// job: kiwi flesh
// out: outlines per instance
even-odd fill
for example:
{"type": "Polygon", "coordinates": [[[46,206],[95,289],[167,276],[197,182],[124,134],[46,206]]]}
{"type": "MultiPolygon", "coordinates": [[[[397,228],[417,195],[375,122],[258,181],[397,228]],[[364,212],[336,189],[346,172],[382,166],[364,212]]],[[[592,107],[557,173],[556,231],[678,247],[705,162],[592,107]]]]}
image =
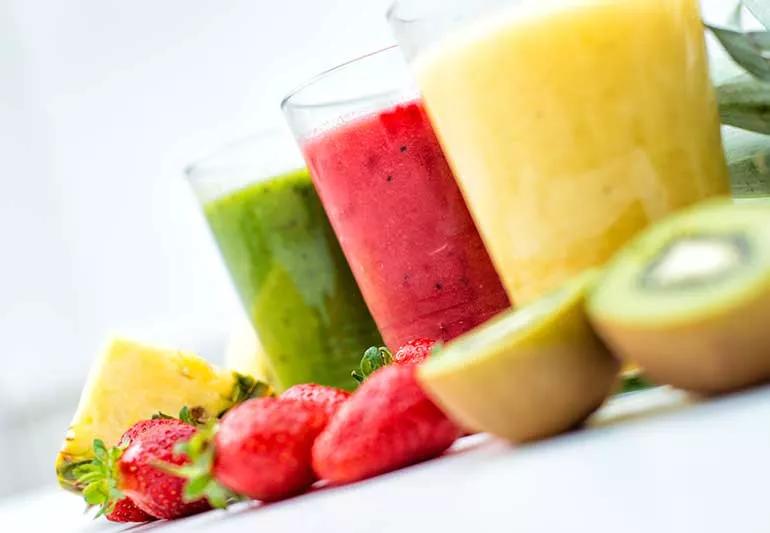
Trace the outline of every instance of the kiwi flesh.
{"type": "Polygon", "coordinates": [[[605,269],[588,300],[587,308],[595,328],[618,357],[638,363],[651,380],[699,393],[712,394],[738,389],[770,379],[770,207],[762,204],[735,204],[728,200],[708,202],[683,211],[646,230],[622,250],[605,269]]]}
{"type": "Polygon", "coordinates": [[[452,418],[461,426],[472,431],[488,432],[519,443],[548,437],[569,430],[582,422],[603,403],[615,385],[620,366],[593,331],[584,310],[584,298],[595,277],[595,273],[588,273],[573,280],[555,292],[516,310],[507,312],[451,342],[418,368],[417,377],[429,396],[452,418]]]}

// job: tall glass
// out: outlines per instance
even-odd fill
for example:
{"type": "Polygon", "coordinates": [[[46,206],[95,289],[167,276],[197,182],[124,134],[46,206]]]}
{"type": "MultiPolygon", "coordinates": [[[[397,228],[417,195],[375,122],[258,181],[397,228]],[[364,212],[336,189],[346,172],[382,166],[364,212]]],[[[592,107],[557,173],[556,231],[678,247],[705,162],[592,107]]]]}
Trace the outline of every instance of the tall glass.
{"type": "Polygon", "coordinates": [[[311,382],[347,388],[355,385],[350,376],[366,347],[380,344],[381,340],[319,201],[301,157],[289,133],[267,132],[231,145],[218,153],[188,168],[187,175],[201,203],[208,222],[239,295],[263,346],[275,386],[280,391],[294,384],[311,382]]]}
{"type": "Polygon", "coordinates": [[[390,48],[342,65],[313,79],[284,100],[283,109],[301,147],[319,195],[369,307],[388,346],[394,349],[421,336],[440,341],[454,338],[510,306],[509,301],[480,238],[426,116],[398,48],[390,48]]]}
{"type": "Polygon", "coordinates": [[[622,245],[643,227],[672,211],[705,198],[729,193],[728,175],[722,149],[715,96],[708,75],[708,66],[697,0],[398,0],[389,11],[389,20],[415,74],[433,124],[511,299],[523,303],[543,295],[583,269],[602,264],[622,245]]]}

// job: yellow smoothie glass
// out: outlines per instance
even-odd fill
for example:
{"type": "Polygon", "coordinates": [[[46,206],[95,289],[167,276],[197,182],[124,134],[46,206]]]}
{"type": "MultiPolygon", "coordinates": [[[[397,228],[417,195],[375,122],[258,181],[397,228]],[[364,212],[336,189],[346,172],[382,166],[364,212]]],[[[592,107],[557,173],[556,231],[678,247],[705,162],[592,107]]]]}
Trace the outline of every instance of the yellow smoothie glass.
{"type": "Polygon", "coordinates": [[[697,0],[446,0],[430,2],[402,0],[389,10],[390,23],[413,68],[430,116],[473,215],[511,298],[518,304],[537,298],[586,268],[602,264],[626,241],[654,220],[684,206],[712,196],[729,194],[728,174],[723,154],[715,96],[709,77],[703,30],[697,0]]]}

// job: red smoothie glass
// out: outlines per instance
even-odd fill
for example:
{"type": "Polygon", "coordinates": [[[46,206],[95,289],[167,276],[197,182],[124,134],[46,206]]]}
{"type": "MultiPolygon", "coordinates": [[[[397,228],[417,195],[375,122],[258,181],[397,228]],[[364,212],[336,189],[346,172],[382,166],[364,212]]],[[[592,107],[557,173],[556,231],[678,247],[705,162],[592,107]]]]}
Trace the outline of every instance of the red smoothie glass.
{"type": "Polygon", "coordinates": [[[357,282],[386,343],[392,350],[420,336],[447,342],[511,306],[437,140],[398,48],[394,46],[339,66],[307,82],[283,101],[282,108],[307,162],[315,186],[357,282]]]}

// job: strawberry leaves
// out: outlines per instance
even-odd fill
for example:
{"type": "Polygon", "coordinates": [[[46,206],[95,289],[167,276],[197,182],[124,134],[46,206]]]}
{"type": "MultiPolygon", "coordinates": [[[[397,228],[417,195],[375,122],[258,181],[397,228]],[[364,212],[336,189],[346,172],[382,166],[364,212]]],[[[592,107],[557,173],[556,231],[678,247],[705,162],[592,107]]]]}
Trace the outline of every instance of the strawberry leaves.
{"type": "Polygon", "coordinates": [[[358,384],[364,383],[365,379],[377,370],[392,363],[393,357],[390,351],[385,347],[378,347],[372,346],[365,351],[358,369],[352,371],[351,375],[358,384]]]}
{"type": "Polygon", "coordinates": [[[192,502],[205,497],[213,508],[226,508],[230,503],[240,500],[239,496],[220,485],[213,477],[212,473],[215,451],[214,440],[217,430],[216,424],[211,423],[196,432],[188,441],[177,444],[174,450],[176,454],[185,455],[190,460],[189,464],[179,467],[165,464],[162,469],[176,475],[187,479],[183,491],[183,497],[186,502],[192,502]]]}
{"type": "Polygon", "coordinates": [[[73,470],[77,485],[83,487],[83,496],[89,506],[99,506],[100,509],[96,516],[97,518],[111,512],[115,505],[123,496],[117,485],[118,476],[117,466],[124,448],[120,447],[107,448],[102,440],[96,439],[93,443],[94,459],[79,465],[73,470]]]}

